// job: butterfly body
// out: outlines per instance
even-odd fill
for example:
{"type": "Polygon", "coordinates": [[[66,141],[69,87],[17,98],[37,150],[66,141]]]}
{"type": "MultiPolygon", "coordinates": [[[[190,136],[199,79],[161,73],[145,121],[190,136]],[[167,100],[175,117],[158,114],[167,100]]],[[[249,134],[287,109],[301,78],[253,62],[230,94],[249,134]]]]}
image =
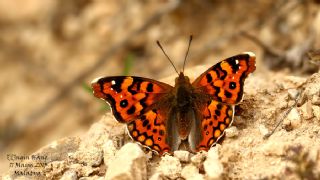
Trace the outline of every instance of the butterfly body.
{"type": "Polygon", "coordinates": [[[226,128],[232,124],[234,112],[234,105],[241,101],[243,94],[243,87],[244,81],[248,74],[255,70],[255,57],[253,53],[248,52],[228,58],[218,63],[199,76],[195,81],[191,83],[188,77],[181,72],[176,79],[173,87],[167,84],[147,78],[132,76],[118,76],[99,78],[92,82],[92,86],[95,96],[105,100],[111,105],[112,111],[115,117],[119,122],[126,123],[129,134],[132,139],[149,148],[161,154],[166,153],[170,153],[178,149],[182,142],[188,142],[189,146],[188,149],[192,151],[208,150],[213,145],[221,138],[226,128]]]}

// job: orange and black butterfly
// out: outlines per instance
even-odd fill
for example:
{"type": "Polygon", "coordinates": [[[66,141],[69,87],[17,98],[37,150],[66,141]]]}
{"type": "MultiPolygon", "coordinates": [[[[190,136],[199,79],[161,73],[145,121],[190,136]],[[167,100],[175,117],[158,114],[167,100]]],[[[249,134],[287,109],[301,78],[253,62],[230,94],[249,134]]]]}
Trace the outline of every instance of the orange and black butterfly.
{"type": "MultiPolygon", "coordinates": [[[[92,86],[95,96],[105,100],[111,105],[113,114],[117,121],[127,124],[128,131],[132,139],[149,148],[157,152],[161,155],[166,152],[171,153],[179,148],[180,142],[188,142],[190,150],[196,152],[202,150],[206,151],[218,141],[224,133],[225,129],[231,125],[234,117],[234,106],[240,102],[243,96],[243,88],[246,77],[255,70],[255,55],[249,51],[244,53],[230,57],[216,64],[200,75],[195,81],[191,83],[188,77],[181,71],[175,80],[175,84],[173,87],[167,84],[152,79],[133,76],[117,76],[98,78],[92,82],[92,86]]],[[[192,36],[189,42],[189,47],[191,42],[192,36]]],[[[163,50],[161,46],[158,41],[159,46],[163,50]]]]}

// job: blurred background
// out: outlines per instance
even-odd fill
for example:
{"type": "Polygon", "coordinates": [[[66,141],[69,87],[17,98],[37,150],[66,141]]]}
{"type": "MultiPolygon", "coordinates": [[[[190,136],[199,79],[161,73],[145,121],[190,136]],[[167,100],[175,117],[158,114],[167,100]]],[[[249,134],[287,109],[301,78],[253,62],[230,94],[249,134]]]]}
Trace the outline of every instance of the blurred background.
{"type": "Polygon", "coordinates": [[[228,0],[162,0],[156,1],[136,0],[0,0],[0,142],[0,173],[9,169],[5,154],[12,153],[26,155],[55,140],[68,136],[81,135],[110,108],[93,96],[90,87],[91,80],[100,76],[123,75],[132,75],[160,79],[175,74],[174,70],[156,44],[156,39],[160,41],[179,70],[181,68],[190,35],[194,36],[186,68],[204,64],[210,66],[222,59],[246,51],[253,51],[257,56],[257,72],[280,71],[289,75],[306,76],[318,71],[320,40],[320,0],[246,0],[242,1],[228,0]]]}

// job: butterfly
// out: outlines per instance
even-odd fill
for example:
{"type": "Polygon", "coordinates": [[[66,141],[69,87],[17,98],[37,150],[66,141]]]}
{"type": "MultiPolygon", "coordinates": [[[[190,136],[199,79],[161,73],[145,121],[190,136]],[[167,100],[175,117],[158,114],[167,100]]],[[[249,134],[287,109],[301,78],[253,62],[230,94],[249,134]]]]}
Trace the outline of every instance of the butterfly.
{"type": "MultiPolygon", "coordinates": [[[[133,76],[115,76],[98,78],[92,81],[92,87],[95,97],[103,99],[111,106],[114,117],[118,122],[127,124],[127,129],[130,136],[133,140],[161,155],[178,150],[181,143],[187,141],[191,151],[196,152],[203,150],[207,151],[223,136],[225,129],[231,125],[234,117],[234,106],[242,100],[244,82],[247,76],[255,70],[255,55],[250,52],[245,52],[228,58],[214,65],[202,74],[191,83],[189,77],[184,75],[183,71],[179,72],[174,86],[148,78],[133,76]]],[[[188,50],[192,39],[190,38],[188,50]]],[[[165,54],[159,42],[158,44],[165,54]]]]}

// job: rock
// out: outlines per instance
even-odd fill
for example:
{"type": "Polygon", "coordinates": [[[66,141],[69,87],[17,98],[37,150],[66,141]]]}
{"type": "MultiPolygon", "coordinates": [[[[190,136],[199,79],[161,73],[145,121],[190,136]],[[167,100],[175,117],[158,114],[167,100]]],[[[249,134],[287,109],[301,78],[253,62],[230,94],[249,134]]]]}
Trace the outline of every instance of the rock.
{"type": "Polygon", "coordinates": [[[314,117],[312,106],[312,105],[311,101],[307,101],[307,102],[303,104],[300,108],[303,119],[308,120],[309,120],[314,117]]]}
{"type": "Polygon", "coordinates": [[[163,180],[164,179],[161,175],[161,174],[157,172],[158,173],[153,174],[149,179],[150,180],[163,180]]]}
{"type": "Polygon", "coordinates": [[[82,176],[86,177],[89,176],[95,172],[99,171],[98,170],[98,168],[94,168],[90,166],[86,166],[82,164],[72,164],[67,168],[70,169],[71,169],[77,172],[78,177],[84,177],[82,176]]]}
{"type": "Polygon", "coordinates": [[[287,117],[288,118],[285,118],[283,122],[283,127],[284,125],[285,129],[290,130],[295,129],[301,126],[301,119],[300,114],[297,109],[298,108],[293,108],[289,113],[287,117]]]}
{"type": "Polygon", "coordinates": [[[103,151],[95,147],[92,147],[88,148],[82,149],[84,148],[79,149],[76,153],[70,154],[69,158],[75,160],[75,162],[86,165],[91,166],[96,166],[100,165],[103,157],[103,151]]]}
{"type": "Polygon", "coordinates": [[[190,161],[190,152],[181,150],[176,151],[174,153],[174,157],[178,158],[181,162],[185,162],[185,163],[190,161]]]}
{"type": "Polygon", "coordinates": [[[107,167],[111,164],[115,157],[116,151],[117,150],[115,146],[113,141],[112,140],[108,140],[103,146],[103,152],[104,162],[107,167]]]}
{"type": "Polygon", "coordinates": [[[196,167],[200,168],[202,165],[207,156],[207,152],[205,151],[201,151],[199,152],[195,155],[191,157],[191,161],[196,167]]]}
{"type": "Polygon", "coordinates": [[[320,96],[318,95],[313,95],[312,100],[312,104],[315,105],[320,105],[320,96]]]}
{"type": "Polygon", "coordinates": [[[288,94],[290,98],[290,99],[295,100],[297,99],[299,92],[297,89],[288,89],[288,94]]]}
{"type": "Polygon", "coordinates": [[[78,176],[77,178],[77,174],[76,171],[72,170],[68,170],[65,172],[64,173],[60,180],[77,180],[78,176]]]}
{"type": "Polygon", "coordinates": [[[64,161],[55,161],[50,163],[46,166],[44,171],[47,178],[50,179],[54,177],[56,177],[62,175],[64,170],[67,168],[67,163],[64,161]]]}
{"type": "Polygon", "coordinates": [[[269,134],[269,130],[262,124],[260,124],[259,127],[259,132],[260,132],[262,136],[267,136],[265,135],[269,134]]]}
{"type": "Polygon", "coordinates": [[[146,157],[144,153],[141,149],[138,144],[134,143],[127,143],[117,152],[111,166],[108,167],[105,177],[106,180],[113,179],[134,180],[147,179],[147,161],[146,157]]]}
{"type": "Polygon", "coordinates": [[[295,106],[296,102],[293,100],[289,100],[288,105],[289,109],[290,108],[294,106],[295,106]]]}
{"type": "Polygon", "coordinates": [[[111,129],[107,125],[102,122],[104,121],[100,121],[92,125],[86,135],[81,139],[80,148],[84,148],[83,149],[90,147],[102,148],[103,145],[109,140],[110,134],[111,129]]]}
{"type": "Polygon", "coordinates": [[[237,127],[233,126],[230,127],[225,130],[226,137],[229,138],[237,137],[239,135],[239,131],[238,131],[237,127]]]}
{"type": "Polygon", "coordinates": [[[217,147],[213,147],[208,151],[208,155],[207,158],[204,163],[204,169],[209,180],[210,179],[221,179],[222,177],[223,170],[223,166],[219,159],[218,150],[218,148],[217,147]]]}
{"type": "Polygon", "coordinates": [[[285,154],[285,150],[286,144],[284,143],[280,143],[274,140],[269,140],[268,142],[262,145],[261,150],[266,156],[281,156],[285,154]]]}
{"type": "Polygon", "coordinates": [[[193,165],[191,164],[186,165],[183,169],[182,168],[181,175],[182,177],[189,180],[199,180],[204,179],[203,175],[199,173],[199,169],[193,165]]]}
{"type": "Polygon", "coordinates": [[[97,176],[95,175],[96,176],[84,177],[79,178],[79,180],[104,180],[104,178],[102,177],[97,176]]]}
{"type": "Polygon", "coordinates": [[[320,122],[320,106],[312,106],[312,109],[315,116],[318,121],[320,122]]]}
{"type": "Polygon", "coordinates": [[[159,162],[158,172],[159,172],[165,176],[171,179],[175,179],[179,177],[180,177],[181,169],[181,164],[178,158],[170,156],[171,155],[166,155],[162,157],[160,163],[159,162]]]}

